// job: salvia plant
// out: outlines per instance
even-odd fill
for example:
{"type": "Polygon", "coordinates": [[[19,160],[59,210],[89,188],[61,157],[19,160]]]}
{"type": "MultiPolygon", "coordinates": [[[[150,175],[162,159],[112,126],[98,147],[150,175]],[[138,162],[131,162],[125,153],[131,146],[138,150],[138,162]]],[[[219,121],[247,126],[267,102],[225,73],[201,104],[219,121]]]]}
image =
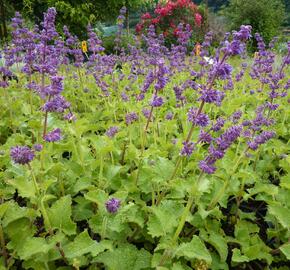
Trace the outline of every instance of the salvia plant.
{"type": "Polygon", "coordinates": [[[266,45],[259,33],[252,33],[250,25],[243,25],[236,31],[227,33],[218,47],[211,46],[213,33],[207,33],[203,40],[200,55],[193,54],[188,50],[192,32],[189,24],[181,23],[176,27],[177,41],[172,47],[165,46],[165,36],[157,33],[154,25],[148,26],[148,31],[135,39],[127,48],[122,47],[123,29],[126,10],[123,6],[117,21],[118,29],[115,46],[116,54],[107,55],[101,41],[91,25],[87,26],[88,36],[86,51],[82,49],[81,42],[64,26],[62,35],[55,30],[56,8],[47,9],[41,24],[32,28],[27,27],[20,14],[16,13],[11,23],[12,42],[1,50],[0,83],[1,110],[0,133],[0,246],[0,269],[119,269],[157,269],[161,270],[214,269],[289,269],[290,251],[290,225],[289,90],[290,41],[286,54],[282,55],[275,52],[277,39],[266,45]],[[247,42],[256,39],[258,50],[254,57],[247,53],[247,42]]]}

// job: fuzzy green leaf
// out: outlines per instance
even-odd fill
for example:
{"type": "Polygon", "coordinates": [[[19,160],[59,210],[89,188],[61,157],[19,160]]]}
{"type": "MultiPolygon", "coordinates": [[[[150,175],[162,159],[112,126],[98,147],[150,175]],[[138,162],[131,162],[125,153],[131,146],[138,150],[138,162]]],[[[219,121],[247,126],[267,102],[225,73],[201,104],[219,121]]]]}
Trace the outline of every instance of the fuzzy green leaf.
{"type": "Polygon", "coordinates": [[[191,242],[187,243],[183,243],[176,249],[175,254],[178,257],[184,257],[188,259],[194,259],[203,260],[207,262],[209,264],[211,264],[212,259],[210,254],[205,245],[198,236],[193,236],[191,242]]]}
{"type": "Polygon", "coordinates": [[[72,243],[70,243],[63,247],[63,248],[66,258],[71,259],[78,257],[79,257],[85,254],[90,253],[94,256],[95,256],[102,252],[109,247],[110,247],[110,241],[106,242],[102,243],[102,242],[98,243],[97,241],[92,240],[88,234],[87,230],[84,231],[77,236],[76,237],[72,243]]]}
{"type": "Polygon", "coordinates": [[[151,208],[151,209],[153,213],[149,218],[149,220],[147,224],[148,228],[148,233],[153,237],[157,237],[165,235],[172,232],[174,229],[178,224],[178,218],[182,211],[183,207],[179,204],[173,201],[164,201],[161,205],[157,207],[155,206],[151,208]]]}
{"type": "Polygon", "coordinates": [[[133,270],[146,269],[150,268],[151,264],[151,254],[147,251],[143,249],[138,250],[135,246],[128,244],[120,244],[116,249],[109,251],[104,252],[97,257],[97,261],[104,263],[110,270],[133,270]]]}
{"type": "Polygon", "coordinates": [[[279,205],[272,205],[268,207],[269,213],[278,219],[279,223],[285,228],[290,228],[290,211],[289,209],[279,205]]]}
{"type": "Polygon", "coordinates": [[[61,198],[52,205],[50,209],[48,209],[48,215],[51,225],[53,229],[58,229],[62,231],[66,234],[68,235],[72,235],[76,233],[76,225],[71,219],[72,212],[71,205],[72,201],[70,196],[66,196],[61,198]]]}

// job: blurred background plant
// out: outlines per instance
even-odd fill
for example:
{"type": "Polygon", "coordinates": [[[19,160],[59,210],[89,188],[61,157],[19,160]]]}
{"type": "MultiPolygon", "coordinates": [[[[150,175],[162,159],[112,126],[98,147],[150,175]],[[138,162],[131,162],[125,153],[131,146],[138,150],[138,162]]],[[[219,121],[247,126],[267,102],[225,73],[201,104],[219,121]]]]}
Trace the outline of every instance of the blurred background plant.
{"type": "MultiPolygon", "coordinates": [[[[107,53],[112,52],[114,37],[117,31],[116,22],[116,18],[122,5],[127,7],[124,33],[123,43],[126,43],[129,36],[135,33],[136,25],[139,32],[148,27],[149,23],[154,20],[155,25],[158,21],[157,30],[167,35],[166,41],[167,45],[176,42],[176,36],[174,36],[174,25],[176,26],[183,21],[190,24],[193,29],[193,42],[200,42],[204,33],[209,30],[214,32],[213,43],[218,45],[226,32],[237,28],[242,24],[251,24],[253,28],[253,33],[258,32],[262,34],[266,42],[269,42],[274,36],[278,35],[282,42],[289,38],[290,33],[289,29],[290,25],[290,0],[275,0],[271,1],[265,0],[254,1],[250,0],[194,0],[173,0],[169,1],[161,0],[88,0],[84,2],[76,0],[0,0],[0,38],[2,45],[5,40],[9,40],[9,34],[11,30],[8,25],[15,12],[19,11],[30,25],[38,24],[41,21],[43,12],[52,6],[56,7],[58,13],[57,22],[57,30],[61,33],[63,25],[67,25],[71,33],[78,36],[81,40],[86,38],[86,26],[90,23],[100,34],[104,40],[104,44],[107,53]],[[178,8],[172,9],[173,6],[178,8]]],[[[254,51],[256,44],[251,44],[254,51]]]]}

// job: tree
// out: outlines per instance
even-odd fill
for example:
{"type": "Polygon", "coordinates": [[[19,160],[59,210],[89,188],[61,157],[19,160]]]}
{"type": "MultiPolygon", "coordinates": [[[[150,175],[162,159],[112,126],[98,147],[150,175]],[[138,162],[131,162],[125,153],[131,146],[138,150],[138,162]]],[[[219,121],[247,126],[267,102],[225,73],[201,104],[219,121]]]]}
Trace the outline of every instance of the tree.
{"type": "MultiPolygon", "coordinates": [[[[129,10],[133,10],[141,6],[146,1],[134,0],[63,0],[0,0],[0,2],[6,2],[7,9],[21,12],[24,17],[37,24],[41,22],[43,18],[43,13],[50,7],[55,7],[58,13],[56,18],[57,28],[61,32],[63,25],[67,25],[72,33],[82,37],[86,36],[86,28],[89,23],[93,24],[99,21],[115,20],[118,15],[119,11],[122,6],[126,6],[129,10]]],[[[10,18],[14,14],[10,12],[6,19],[10,18]]]]}
{"type": "Polygon", "coordinates": [[[228,5],[222,10],[222,14],[226,16],[229,20],[231,29],[238,29],[240,25],[245,24],[251,25],[253,29],[253,33],[259,32],[263,37],[266,42],[269,42],[274,36],[278,34],[279,29],[284,21],[285,17],[285,7],[282,0],[260,0],[256,1],[250,0],[230,0],[228,5]]]}

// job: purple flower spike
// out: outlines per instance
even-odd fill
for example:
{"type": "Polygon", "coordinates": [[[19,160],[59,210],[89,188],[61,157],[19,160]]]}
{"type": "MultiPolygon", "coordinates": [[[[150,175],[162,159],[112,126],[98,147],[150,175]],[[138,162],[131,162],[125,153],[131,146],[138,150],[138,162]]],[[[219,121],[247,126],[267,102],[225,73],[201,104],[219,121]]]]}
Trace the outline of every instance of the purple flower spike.
{"type": "Polygon", "coordinates": [[[77,118],[76,117],[72,112],[71,112],[67,113],[67,114],[63,116],[64,120],[69,120],[67,121],[72,122],[76,121],[77,118]]]}
{"type": "Polygon", "coordinates": [[[172,120],[174,116],[172,112],[168,112],[165,117],[167,121],[168,120],[172,120]]]}
{"type": "Polygon", "coordinates": [[[152,100],[150,105],[153,107],[158,107],[162,106],[164,102],[162,97],[159,97],[155,95],[152,100]]]}
{"type": "Polygon", "coordinates": [[[115,198],[112,198],[108,200],[105,204],[106,208],[109,213],[116,213],[118,210],[120,206],[121,202],[120,200],[115,198]]]}
{"type": "Polygon", "coordinates": [[[199,168],[205,173],[209,174],[213,174],[216,170],[216,168],[212,165],[207,163],[207,162],[203,160],[199,162],[199,168]]]}
{"type": "Polygon", "coordinates": [[[128,125],[138,120],[138,116],[137,113],[133,112],[131,113],[126,114],[126,124],[128,125]]]}
{"type": "Polygon", "coordinates": [[[216,123],[212,125],[211,131],[212,130],[216,132],[220,130],[224,125],[225,123],[225,119],[222,118],[222,117],[218,117],[220,118],[217,118],[216,123]]]}
{"type": "Polygon", "coordinates": [[[43,147],[43,145],[41,144],[35,144],[33,147],[35,151],[39,152],[42,151],[43,147]]]}
{"type": "Polygon", "coordinates": [[[251,33],[252,27],[249,25],[241,25],[240,30],[236,35],[237,38],[241,40],[247,40],[251,38],[251,33]]]}
{"type": "Polygon", "coordinates": [[[120,129],[116,126],[112,126],[114,127],[110,127],[106,132],[106,134],[109,138],[113,138],[119,130],[120,129]]]}
{"type": "Polygon", "coordinates": [[[17,146],[11,148],[10,155],[12,159],[15,163],[23,165],[28,164],[33,160],[35,155],[33,151],[27,146],[17,146]]]}
{"type": "Polygon", "coordinates": [[[192,153],[194,149],[194,143],[192,142],[188,142],[184,141],[183,143],[183,147],[180,153],[181,156],[185,156],[189,157],[192,153]]]}
{"type": "Polygon", "coordinates": [[[210,120],[209,119],[208,115],[207,115],[203,113],[201,113],[195,116],[195,114],[193,114],[189,113],[188,116],[188,120],[194,124],[201,127],[207,127],[205,126],[209,125],[210,120]]]}
{"type": "Polygon", "coordinates": [[[48,142],[55,142],[61,140],[61,131],[58,127],[57,129],[55,129],[52,131],[48,133],[44,136],[44,140],[48,142]]]}
{"type": "Polygon", "coordinates": [[[202,113],[198,115],[195,120],[196,125],[203,127],[206,127],[209,123],[209,118],[206,114],[202,113]]]}
{"type": "Polygon", "coordinates": [[[199,141],[203,143],[210,143],[212,140],[212,136],[207,132],[203,130],[201,130],[199,136],[199,141]]]}
{"type": "Polygon", "coordinates": [[[218,77],[223,80],[227,79],[231,76],[232,70],[233,69],[232,66],[226,63],[223,64],[219,66],[217,66],[217,70],[216,71],[217,77],[218,77]]]}

